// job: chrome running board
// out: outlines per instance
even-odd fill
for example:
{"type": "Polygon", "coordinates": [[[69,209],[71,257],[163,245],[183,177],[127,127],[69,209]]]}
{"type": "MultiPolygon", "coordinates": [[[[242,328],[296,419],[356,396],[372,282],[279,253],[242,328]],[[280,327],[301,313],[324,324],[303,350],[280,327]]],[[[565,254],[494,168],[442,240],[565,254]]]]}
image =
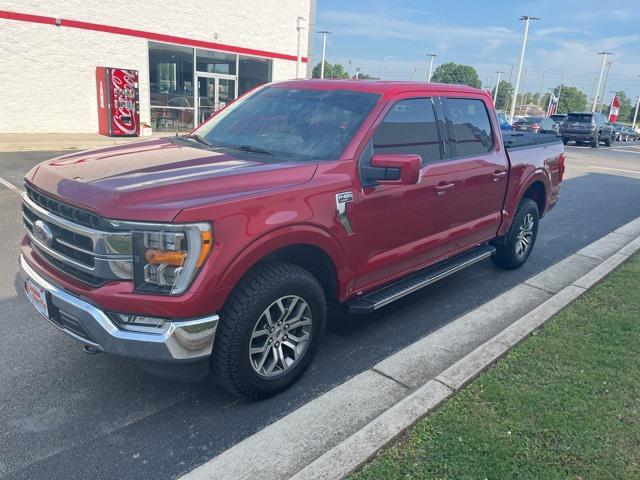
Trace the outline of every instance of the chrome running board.
{"type": "Polygon", "coordinates": [[[407,277],[385,286],[377,290],[360,296],[348,303],[349,313],[370,313],[388,304],[442,279],[491,256],[496,252],[495,246],[483,245],[443,262],[416,272],[407,277]]]}

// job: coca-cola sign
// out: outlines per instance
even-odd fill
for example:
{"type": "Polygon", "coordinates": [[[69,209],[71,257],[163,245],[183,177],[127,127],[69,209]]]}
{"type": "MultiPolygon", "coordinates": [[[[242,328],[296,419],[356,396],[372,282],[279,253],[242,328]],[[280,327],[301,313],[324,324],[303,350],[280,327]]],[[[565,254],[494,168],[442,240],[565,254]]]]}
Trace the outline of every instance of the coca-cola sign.
{"type": "Polygon", "coordinates": [[[139,125],[138,96],[138,72],[135,70],[130,70],[114,68],[110,70],[110,77],[111,121],[111,131],[113,135],[138,135],[140,127],[139,125]]]}

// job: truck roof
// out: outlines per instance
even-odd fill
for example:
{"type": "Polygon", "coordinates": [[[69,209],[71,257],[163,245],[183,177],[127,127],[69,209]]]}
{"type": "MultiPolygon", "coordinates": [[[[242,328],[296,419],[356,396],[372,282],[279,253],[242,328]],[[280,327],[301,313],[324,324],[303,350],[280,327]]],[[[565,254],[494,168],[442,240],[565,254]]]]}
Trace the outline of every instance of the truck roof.
{"type": "Polygon", "coordinates": [[[475,94],[488,95],[485,90],[475,88],[463,85],[402,81],[365,80],[309,79],[302,80],[292,80],[276,82],[272,85],[280,87],[308,89],[335,90],[347,90],[359,92],[385,94],[392,94],[407,91],[418,90],[427,92],[431,90],[435,92],[470,93],[475,94]]]}

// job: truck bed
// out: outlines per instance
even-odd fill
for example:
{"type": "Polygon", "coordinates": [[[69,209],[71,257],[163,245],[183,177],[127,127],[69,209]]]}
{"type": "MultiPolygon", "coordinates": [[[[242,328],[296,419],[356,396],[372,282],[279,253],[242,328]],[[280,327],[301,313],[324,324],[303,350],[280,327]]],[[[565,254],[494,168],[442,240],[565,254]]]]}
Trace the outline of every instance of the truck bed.
{"type": "Polygon", "coordinates": [[[562,143],[561,137],[551,134],[542,134],[530,132],[526,132],[502,131],[503,138],[503,142],[506,149],[510,151],[541,146],[548,146],[549,144],[562,143]]]}

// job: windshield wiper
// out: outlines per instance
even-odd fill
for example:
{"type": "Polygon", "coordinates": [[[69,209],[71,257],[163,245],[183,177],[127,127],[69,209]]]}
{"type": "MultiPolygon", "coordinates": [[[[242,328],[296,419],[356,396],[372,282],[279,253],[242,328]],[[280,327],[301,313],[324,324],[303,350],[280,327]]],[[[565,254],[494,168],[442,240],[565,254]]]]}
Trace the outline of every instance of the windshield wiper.
{"type": "Polygon", "coordinates": [[[248,145],[239,145],[241,146],[234,147],[232,148],[238,149],[237,150],[261,154],[273,156],[274,154],[271,152],[267,150],[263,149],[259,147],[248,145]]]}
{"type": "Polygon", "coordinates": [[[190,134],[192,135],[187,135],[186,138],[195,140],[196,141],[208,147],[208,148],[212,148],[213,146],[206,140],[201,136],[198,134],[190,134]]]}

